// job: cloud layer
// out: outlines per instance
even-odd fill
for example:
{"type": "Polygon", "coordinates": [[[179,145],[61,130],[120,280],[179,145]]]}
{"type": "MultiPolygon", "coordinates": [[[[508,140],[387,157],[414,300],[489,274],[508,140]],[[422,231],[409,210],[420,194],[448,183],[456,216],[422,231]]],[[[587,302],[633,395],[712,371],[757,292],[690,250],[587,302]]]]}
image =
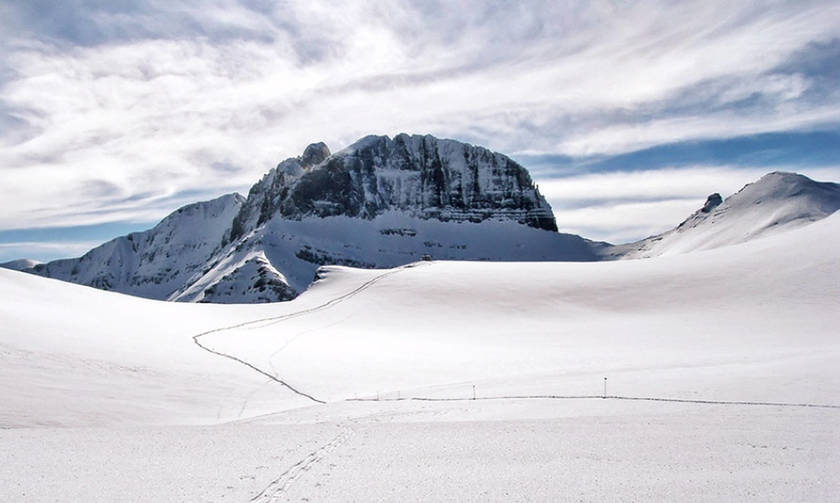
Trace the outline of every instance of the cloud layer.
{"type": "MultiPolygon", "coordinates": [[[[473,142],[525,159],[536,156],[572,159],[574,177],[589,173],[590,163],[660,146],[773,133],[839,129],[840,117],[837,59],[840,55],[840,5],[835,2],[621,2],[333,2],[244,0],[95,2],[76,0],[60,2],[34,1],[0,5],[4,41],[0,47],[0,156],[4,193],[0,206],[0,229],[153,221],[183,203],[247,187],[281,159],[299,154],[309,142],[324,140],[335,150],[366,134],[427,133],[473,142]]],[[[585,228],[595,209],[557,215],[576,228],[585,228]]],[[[556,178],[567,165],[542,164],[537,178],[556,178]]],[[[653,212],[639,212],[640,221],[658,222],[653,212]]],[[[646,167],[614,165],[613,172],[646,167]]],[[[792,169],[808,167],[793,160],[792,169]]]]}

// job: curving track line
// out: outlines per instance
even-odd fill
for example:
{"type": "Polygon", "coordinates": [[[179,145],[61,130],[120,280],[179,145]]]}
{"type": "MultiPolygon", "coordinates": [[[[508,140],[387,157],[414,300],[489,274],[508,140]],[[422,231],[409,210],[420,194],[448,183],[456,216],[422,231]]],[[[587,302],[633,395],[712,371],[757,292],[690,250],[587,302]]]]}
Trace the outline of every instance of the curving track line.
{"type": "Polygon", "coordinates": [[[200,339],[207,335],[267,322],[277,322],[284,321],[327,309],[347,300],[357,295],[384,278],[393,275],[406,269],[418,266],[420,264],[412,263],[392,269],[369,280],[350,292],[334,298],[322,304],[295,312],[281,315],[253,320],[229,326],[214,329],[203,332],[192,337],[194,343],[203,350],[218,356],[228,359],[245,366],[282,385],[294,393],[321,404],[327,402],[294,387],[279,377],[233,355],[215,350],[201,343],[200,339]]]}

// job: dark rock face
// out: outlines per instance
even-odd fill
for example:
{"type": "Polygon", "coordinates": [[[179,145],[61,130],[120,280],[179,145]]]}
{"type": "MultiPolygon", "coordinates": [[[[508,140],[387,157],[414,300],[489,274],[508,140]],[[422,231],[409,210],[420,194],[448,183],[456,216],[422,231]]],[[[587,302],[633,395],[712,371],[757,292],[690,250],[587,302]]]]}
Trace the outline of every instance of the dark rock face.
{"type": "Polygon", "coordinates": [[[299,159],[300,164],[304,167],[314,166],[322,162],[332,154],[324,142],[319,142],[308,145],[304,151],[303,155],[299,159]]]}
{"type": "Polygon", "coordinates": [[[330,156],[329,148],[322,142],[309,144],[301,156],[284,160],[268,173],[250,189],[248,197],[240,212],[235,218],[233,222],[229,239],[233,241],[267,221],[274,215],[282,202],[288,196],[290,186],[303,175],[305,171],[322,162],[330,156]]]}
{"type": "Polygon", "coordinates": [[[556,231],[557,227],[550,207],[532,182],[527,170],[506,156],[463,143],[426,136],[400,134],[393,139],[386,136],[368,136],[342,151],[328,157],[323,157],[328,151],[323,143],[310,145],[301,157],[286,160],[268,174],[250,190],[248,201],[237,218],[233,238],[241,236],[279,212],[284,218],[299,219],[305,216],[326,217],[340,215],[370,219],[389,211],[400,211],[415,217],[448,221],[512,220],[535,228],[556,231]]]}
{"type": "Polygon", "coordinates": [[[721,204],[724,201],[719,193],[714,193],[709,195],[704,205],[700,211],[703,213],[708,213],[721,204]]]}

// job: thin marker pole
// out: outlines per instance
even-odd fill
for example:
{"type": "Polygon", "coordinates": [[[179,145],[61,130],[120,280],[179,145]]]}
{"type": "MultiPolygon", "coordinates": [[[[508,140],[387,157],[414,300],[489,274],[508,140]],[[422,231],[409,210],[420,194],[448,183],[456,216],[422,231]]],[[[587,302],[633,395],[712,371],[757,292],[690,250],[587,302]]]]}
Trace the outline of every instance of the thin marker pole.
{"type": "Polygon", "coordinates": [[[607,395],[607,377],[604,377],[604,387],[603,398],[606,399],[607,395]]]}

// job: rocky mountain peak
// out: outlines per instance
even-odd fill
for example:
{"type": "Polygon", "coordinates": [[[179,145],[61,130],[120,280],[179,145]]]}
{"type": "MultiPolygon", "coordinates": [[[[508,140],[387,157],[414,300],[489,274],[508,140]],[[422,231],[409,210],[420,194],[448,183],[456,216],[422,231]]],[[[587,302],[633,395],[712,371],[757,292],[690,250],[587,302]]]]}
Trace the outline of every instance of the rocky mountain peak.
{"type": "Polygon", "coordinates": [[[330,155],[330,150],[324,142],[317,142],[307,146],[302,155],[285,159],[263,176],[261,180],[251,187],[248,197],[233,222],[229,236],[230,241],[237,239],[265,222],[275,214],[280,204],[287,194],[290,187],[310,169],[326,160],[330,155]]]}
{"type": "Polygon", "coordinates": [[[445,221],[513,221],[535,228],[556,231],[556,224],[550,207],[534,185],[526,169],[504,155],[483,148],[452,140],[439,139],[432,136],[400,134],[392,139],[387,136],[367,136],[333,155],[323,143],[311,144],[301,157],[288,159],[266,175],[250,192],[232,235],[241,236],[277,215],[283,218],[298,220],[307,216],[326,217],[339,215],[369,219],[390,211],[397,211],[415,217],[445,221]]]}
{"type": "Polygon", "coordinates": [[[323,142],[316,142],[318,143],[313,143],[307,146],[302,155],[298,158],[301,165],[305,168],[319,164],[332,154],[331,153],[327,145],[323,142]]]}

